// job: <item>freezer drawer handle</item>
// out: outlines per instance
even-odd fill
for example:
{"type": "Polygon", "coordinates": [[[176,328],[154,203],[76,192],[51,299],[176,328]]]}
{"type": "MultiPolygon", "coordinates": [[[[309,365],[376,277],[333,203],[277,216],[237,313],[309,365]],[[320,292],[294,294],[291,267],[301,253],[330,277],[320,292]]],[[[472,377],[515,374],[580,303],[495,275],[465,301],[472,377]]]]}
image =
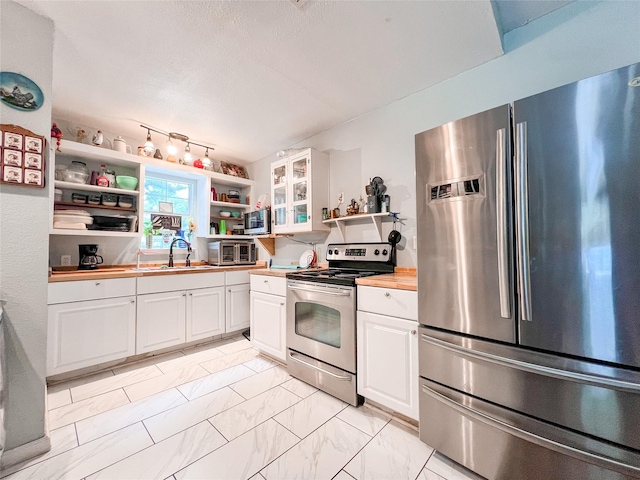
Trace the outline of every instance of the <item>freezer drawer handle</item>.
{"type": "Polygon", "coordinates": [[[640,392],[640,384],[613,379],[562,370],[503,357],[484,352],[473,350],[422,334],[421,337],[424,342],[458,353],[483,360],[503,366],[515,368],[532,373],[545,375],[551,377],[604,388],[613,388],[617,390],[635,393],[640,392]]]}
{"type": "Polygon", "coordinates": [[[306,366],[326,374],[339,380],[345,380],[350,381],[352,377],[348,376],[340,376],[316,366],[299,359],[295,357],[294,356],[290,351],[289,353],[289,358],[290,358],[295,361],[303,364],[306,366]]]}
{"type": "Polygon", "coordinates": [[[516,215],[517,221],[516,236],[520,294],[521,296],[521,318],[525,321],[532,321],[531,306],[530,278],[529,257],[529,228],[528,205],[527,170],[527,126],[525,121],[517,124],[515,133],[516,153],[515,173],[516,179],[515,185],[516,193],[516,215]]]}
{"type": "Polygon", "coordinates": [[[317,293],[335,296],[350,296],[352,291],[342,291],[336,292],[321,290],[313,289],[305,287],[298,287],[290,285],[289,284],[288,289],[301,291],[313,293],[317,293]]]}
{"type": "Polygon", "coordinates": [[[505,137],[507,131],[503,128],[496,131],[496,208],[498,275],[500,305],[501,317],[506,318],[511,318],[511,313],[509,283],[508,260],[508,231],[507,224],[508,220],[506,186],[506,174],[507,150],[505,137]]]}
{"type": "Polygon", "coordinates": [[[436,400],[457,411],[478,421],[485,423],[492,427],[530,442],[588,463],[595,463],[605,468],[620,472],[621,468],[624,472],[637,474],[640,473],[640,469],[634,466],[626,464],[565,445],[526,431],[514,426],[501,421],[469,407],[458,403],[422,384],[422,392],[430,396],[436,400]]]}

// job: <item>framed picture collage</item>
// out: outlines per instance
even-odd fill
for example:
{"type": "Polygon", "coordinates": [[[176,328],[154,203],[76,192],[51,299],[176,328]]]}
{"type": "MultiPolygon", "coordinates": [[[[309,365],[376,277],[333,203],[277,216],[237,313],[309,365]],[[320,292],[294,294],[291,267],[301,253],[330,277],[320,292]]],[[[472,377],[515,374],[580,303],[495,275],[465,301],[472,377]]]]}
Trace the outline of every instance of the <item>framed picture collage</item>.
{"type": "Polygon", "coordinates": [[[15,125],[1,124],[0,129],[0,182],[10,184],[40,188],[45,188],[45,151],[46,139],[42,136],[37,135],[30,131],[15,125]]]}

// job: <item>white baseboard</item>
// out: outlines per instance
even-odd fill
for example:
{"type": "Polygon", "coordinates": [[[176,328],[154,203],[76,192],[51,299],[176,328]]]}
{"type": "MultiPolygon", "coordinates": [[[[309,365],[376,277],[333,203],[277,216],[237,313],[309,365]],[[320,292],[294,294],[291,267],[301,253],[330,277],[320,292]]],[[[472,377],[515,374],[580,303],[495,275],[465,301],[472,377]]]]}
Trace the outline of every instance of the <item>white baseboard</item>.
{"type": "Polygon", "coordinates": [[[2,458],[0,460],[0,468],[4,469],[25,461],[47,452],[51,449],[51,442],[48,434],[33,441],[6,451],[2,454],[2,458]]]}

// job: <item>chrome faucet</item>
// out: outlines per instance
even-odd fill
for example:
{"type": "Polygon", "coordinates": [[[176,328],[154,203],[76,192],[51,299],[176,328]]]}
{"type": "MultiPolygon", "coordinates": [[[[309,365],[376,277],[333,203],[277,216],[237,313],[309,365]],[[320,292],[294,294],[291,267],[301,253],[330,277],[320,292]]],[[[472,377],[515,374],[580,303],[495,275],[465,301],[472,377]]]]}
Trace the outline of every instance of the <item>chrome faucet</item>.
{"type": "Polygon", "coordinates": [[[176,237],[171,243],[170,247],[168,267],[172,267],[174,266],[173,257],[173,247],[175,243],[179,241],[183,241],[187,246],[187,251],[188,253],[186,258],[185,263],[187,267],[191,266],[190,263],[190,254],[192,253],[192,249],[190,243],[185,240],[185,239],[181,237],[176,237]]]}

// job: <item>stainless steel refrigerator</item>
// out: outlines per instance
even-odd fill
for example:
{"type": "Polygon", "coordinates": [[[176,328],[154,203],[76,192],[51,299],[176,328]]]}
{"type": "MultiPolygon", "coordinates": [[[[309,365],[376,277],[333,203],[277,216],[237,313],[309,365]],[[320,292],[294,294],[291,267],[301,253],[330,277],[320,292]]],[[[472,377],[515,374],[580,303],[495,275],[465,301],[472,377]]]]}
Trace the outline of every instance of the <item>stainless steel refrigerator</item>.
{"type": "Polygon", "coordinates": [[[416,154],[418,249],[418,283],[420,334],[420,438],[426,443],[484,477],[504,479],[605,479],[640,478],[640,63],[529,97],[416,135],[416,154]]]}

